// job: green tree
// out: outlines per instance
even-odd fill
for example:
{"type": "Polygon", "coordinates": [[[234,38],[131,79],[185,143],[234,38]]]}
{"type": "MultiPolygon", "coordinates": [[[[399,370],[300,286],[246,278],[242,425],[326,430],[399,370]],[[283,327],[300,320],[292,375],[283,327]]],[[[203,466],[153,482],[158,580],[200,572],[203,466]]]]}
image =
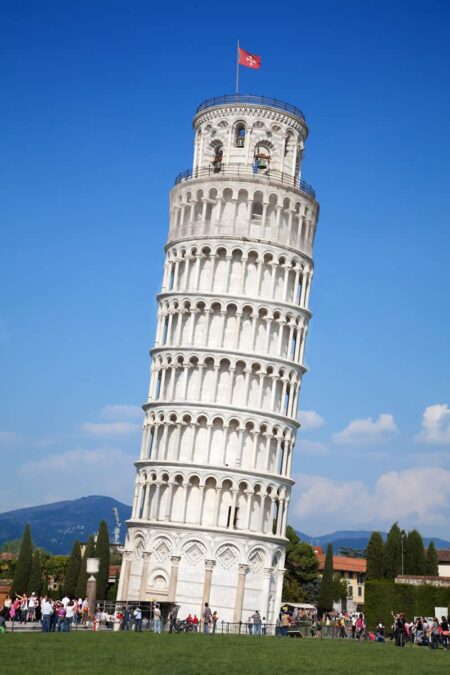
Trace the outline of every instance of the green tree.
{"type": "Polygon", "coordinates": [[[31,570],[28,585],[28,594],[34,592],[38,595],[40,595],[42,590],[43,582],[43,576],[41,562],[41,555],[39,549],[35,549],[33,556],[31,570]]]}
{"type": "Polygon", "coordinates": [[[81,565],[76,587],[76,595],[78,598],[82,597],[82,598],[86,597],[88,574],[87,576],[86,563],[87,559],[95,556],[95,543],[94,538],[92,535],[88,540],[85,549],[81,565]]]}
{"type": "Polygon", "coordinates": [[[75,594],[78,579],[82,562],[82,559],[80,542],[76,540],[73,545],[71,554],[69,558],[65,572],[64,585],[64,594],[68,597],[73,597],[75,594]]]}
{"type": "Polygon", "coordinates": [[[426,563],[425,574],[429,576],[438,576],[438,557],[434,542],[430,542],[427,549],[426,554],[426,563]]]}
{"type": "Polygon", "coordinates": [[[383,579],[385,574],[384,555],[384,544],[382,536],[380,532],[373,532],[369,540],[367,548],[367,579],[383,579]]]}
{"type": "Polygon", "coordinates": [[[108,586],[110,558],[110,548],[109,533],[106,521],[103,520],[100,522],[95,552],[95,557],[99,558],[100,562],[99,571],[97,575],[97,600],[105,600],[108,586]]]}
{"type": "Polygon", "coordinates": [[[31,533],[29,524],[26,524],[17,562],[15,574],[11,591],[12,595],[16,593],[20,594],[20,595],[27,592],[32,567],[33,557],[31,533]]]}
{"type": "Polygon", "coordinates": [[[285,566],[286,570],[284,578],[283,597],[283,601],[300,602],[304,601],[311,602],[312,597],[316,598],[317,594],[317,584],[319,564],[312,547],[305,542],[302,542],[292,527],[288,526],[286,532],[289,542],[286,549],[286,555],[285,566]]]}
{"type": "Polygon", "coordinates": [[[333,574],[333,549],[331,544],[329,544],[326,553],[324,569],[321,582],[318,600],[318,608],[321,613],[332,610],[333,608],[333,601],[335,593],[335,590],[333,574]]]}
{"type": "Polygon", "coordinates": [[[416,529],[409,532],[404,543],[404,573],[410,575],[425,575],[426,567],[426,563],[425,550],[422,537],[416,529]]]}
{"type": "Polygon", "coordinates": [[[389,531],[384,549],[385,576],[389,579],[394,579],[397,575],[401,574],[402,568],[402,533],[397,523],[394,523],[389,531]]]}
{"type": "Polygon", "coordinates": [[[343,579],[337,578],[333,580],[333,601],[345,600],[348,596],[348,583],[343,579]]]}

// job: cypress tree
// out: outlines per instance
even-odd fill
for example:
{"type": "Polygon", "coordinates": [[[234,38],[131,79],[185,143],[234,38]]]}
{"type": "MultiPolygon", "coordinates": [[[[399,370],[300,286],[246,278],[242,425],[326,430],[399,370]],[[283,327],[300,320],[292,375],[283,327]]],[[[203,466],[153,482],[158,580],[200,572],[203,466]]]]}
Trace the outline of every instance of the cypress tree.
{"type": "Polygon", "coordinates": [[[384,550],[385,576],[389,579],[394,579],[397,575],[401,574],[402,568],[402,533],[397,523],[394,523],[389,531],[384,550]]]}
{"type": "Polygon", "coordinates": [[[41,595],[43,584],[43,577],[42,570],[40,553],[39,549],[36,549],[33,554],[32,565],[28,585],[28,594],[34,592],[38,595],[41,595]]]}
{"type": "Polygon", "coordinates": [[[73,545],[72,551],[67,564],[64,582],[64,594],[68,597],[74,597],[76,592],[78,577],[79,577],[82,560],[80,541],[76,540],[73,545]]]}
{"type": "Polygon", "coordinates": [[[332,610],[333,608],[333,602],[335,590],[333,575],[333,549],[330,543],[327,548],[327,549],[323,574],[320,586],[318,601],[318,608],[321,613],[332,610]]]}
{"type": "Polygon", "coordinates": [[[414,529],[408,533],[405,543],[404,560],[404,566],[405,574],[414,575],[425,575],[426,565],[425,551],[422,537],[416,529],[414,529]]]}
{"type": "Polygon", "coordinates": [[[76,598],[85,598],[87,590],[87,581],[88,577],[86,567],[86,563],[87,559],[95,556],[95,543],[94,538],[92,535],[88,540],[84,553],[80,569],[76,586],[76,598]]]}
{"type": "Polygon", "coordinates": [[[385,571],[384,556],[384,544],[382,536],[380,532],[373,532],[369,540],[367,550],[367,579],[379,579],[384,578],[385,571]]]}
{"type": "Polygon", "coordinates": [[[426,555],[426,563],[425,574],[429,576],[438,576],[438,557],[434,542],[431,541],[427,548],[426,555]]]}
{"type": "Polygon", "coordinates": [[[27,592],[31,572],[33,555],[32,550],[31,530],[29,524],[26,524],[20,548],[13,584],[11,591],[11,595],[13,598],[15,593],[22,594],[27,592]]]}
{"type": "Polygon", "coordinates": [[[95,557],[100,559],[99,571],[97,575],[97,600],[105,600],[108,586],[110,558],[110,548],[109,533],[106,521],[102,520],[100,523],[99,528],[95,551],[95,557]]]}

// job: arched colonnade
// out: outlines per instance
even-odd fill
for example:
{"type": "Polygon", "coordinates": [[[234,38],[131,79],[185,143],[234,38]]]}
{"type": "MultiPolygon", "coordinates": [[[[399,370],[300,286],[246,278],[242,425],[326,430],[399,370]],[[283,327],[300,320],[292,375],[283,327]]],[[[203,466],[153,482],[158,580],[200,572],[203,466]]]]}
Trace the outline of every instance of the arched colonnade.
{"type": "Polygon", "coordinates": [[[221,478],[213,474],[203,477],[193,471],[172,470],[168,471],[160,470],[143,469],[138,471],[135,488],[132,516],[133,520],[158,521],[182,524],[190,524],[210,529],[212,527],[233,530],[242,530],[280,537],[285,530],[290,491],[287,486],[277,486],[271,482],[260,481],[252,482],[246,479],[236,480],[229,477],[221,478]]]}
{"type": "Polygon", "coordinates": [[[147,411],[140,456],[141,461],[147,460],[224,467],[270,473],[285,477],[290,476],[295,437],[295,429],[265,421],[245,420],[232,414],[228,418],[218,414],[207,416],[204,412],[194,413],[159,412],[147,411]]]}
{"type": "Polygon", "coordinates": [[[298,257],[278,254],[270,251],[265,252],[252,249],[246,251],[236,246],[218,246],[214,249],[212,245],[170,247],[167,251],[162,288],[162,292],[194,292],[198,291],[256,298],[270,298],[271,302],[291,304],[304,308],[308,307],[310,290],[313,271],[310,263],[298,257]]]}

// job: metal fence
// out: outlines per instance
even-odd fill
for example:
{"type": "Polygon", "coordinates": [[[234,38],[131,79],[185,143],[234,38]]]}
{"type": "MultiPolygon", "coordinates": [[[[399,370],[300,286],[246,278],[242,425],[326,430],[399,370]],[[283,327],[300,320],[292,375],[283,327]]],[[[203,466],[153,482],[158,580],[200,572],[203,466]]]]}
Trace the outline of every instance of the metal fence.
{"type": "Polygon", "coordinates": [[[247,104],[259,105],[279,109],[294,115],[304,121],[305,119],[303,112],[300,109],[293,105],[275,98],[268,97],[249,94],[233,94],[229,95],[223,95],[219,97],[214,97],[206,100],[199,105],[196,111],[196,114],[209,108],[223,105],[238,104],[242,103],[247,104]]]}
{"type": "Polygon", "coordinates": [[[208,165],[210,166],[193,169],[189,169],[179,174],[175,180],[175,185],[187,181],[199,178],[211,178],[224,176],[243,177],[241,178],[254,177],[265,179],[268,181],[272,180],[298,189],[309,196],[315,198],[315,191],[312,186],[302,179],[298,179],[290,174],[270,169],[258,170],[252,165],[240,164],[226,164],[222,163],[220,166],[208,165]]]}

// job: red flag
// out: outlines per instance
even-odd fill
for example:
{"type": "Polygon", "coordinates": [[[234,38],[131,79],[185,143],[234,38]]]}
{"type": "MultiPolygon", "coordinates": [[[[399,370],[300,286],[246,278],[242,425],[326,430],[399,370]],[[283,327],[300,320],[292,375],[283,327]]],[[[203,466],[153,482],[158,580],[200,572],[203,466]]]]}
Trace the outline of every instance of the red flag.
{"type": "Polygon", "coordinates": [[[249,68],[254,69],[259,69],[261,66],[261,57],[258,55],[253,55],[239,47],[238,49],[239,57],[238,63],[249,68]]]}

